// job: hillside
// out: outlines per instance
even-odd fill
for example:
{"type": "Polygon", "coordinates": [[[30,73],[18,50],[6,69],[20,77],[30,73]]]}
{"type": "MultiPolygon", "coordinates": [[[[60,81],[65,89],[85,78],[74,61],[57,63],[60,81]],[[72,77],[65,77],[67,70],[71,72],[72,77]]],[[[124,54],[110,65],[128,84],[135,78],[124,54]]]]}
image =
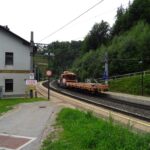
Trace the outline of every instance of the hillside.
{"type": "MultiPolygon", "coordinates": [[[[131,76],[117,79],[113,80],[112,80],[109,82],[110,90],[111,91],[125,93],[136,95],[141,95],[142,90],[142,86],[141,81],[142,80],[141,75],[137,75],[135,76],[131,76]]],[[[150,96],[150,74],[148,74],[143,76],[143,94],[146,96],[150,96]]]]}
{"type": "Polygon", "coordinates": [[[107,52],[109,57],[109,74],[110,76],[128,73],[141,71],[141,68],[145,70],[150,69],[150,45],[149,41],[150,37],[150,25],[143,22],[139,22],[139,23],[128,31],[118,36],[116,36],[112,39],[111,43],[107,46],[102,46],[98,48],[95,50],[91,50],[83,55],[77,59],[76,60],[73,65],[72,70],[78,74],[79,74],[82,80],[86,78],[102,78],[104,70],[103,65],[104,67],[104,62],[105,52],[107,52]],[[143,63],[142,64],[139,62],[143,61],[143,63]]]}
{"type": "MultiPolygon", "coordinates": [[[[143,0],[145,1],[138,0],[134,0],[132,4],[130,2],[128,8],[124,9],[121,5],[116,12],[116,20],[113,26],[111,28],[107,22],[102,20],[100,23],[96,23],[93,27],[85,37],[83,41],[60,42],[58,41],[51,43],[43,50],[43,54],[49,52],[55,53],[55,57],[51,59],[49,66],[51,70],[53,70],[55,77],[58,77],[62,71],[67,70],[71,70],[79,76],[79,80],[83,81],[87,78],[102,78],[104,73],[104,62],[105,55],[106,51],[108,54],[109,76],[118,75],[146,70],[150,70],[150,41],[149,43],[150,37],[150,10],[149,8],[150,4],[150,0],[143,0]]],[[[42,73],[45,73],[46,66],[38,65],[42,73]]],[[[38,63],[40,61],[45,62],[45,60],[41,60],[37,57],[38,63]]]]}
{"type": "Polygon", "coordinates": [[[149,43],[150,35],[150,10],[149,8],[150,4],[149,0],[142,1],[138,0],[134,0],[132,4],[130,4],[126,10],[122,6],[118,9],[116,17],[116,21],[112,27],[109,27],[108,23],[104,21],[95,24],[91,30],[87,35],[84,40],[82,46],[82,53],[79,58],[76,59],[71,69],[79,75],[81,80],[88,78],[102,78],[104,70],[104,63],[105,53],[108,52],[109,68],[109,76],[122,74],[141,71],[141,69],[146,70],[150,69],[150,41],[149,43]]]}

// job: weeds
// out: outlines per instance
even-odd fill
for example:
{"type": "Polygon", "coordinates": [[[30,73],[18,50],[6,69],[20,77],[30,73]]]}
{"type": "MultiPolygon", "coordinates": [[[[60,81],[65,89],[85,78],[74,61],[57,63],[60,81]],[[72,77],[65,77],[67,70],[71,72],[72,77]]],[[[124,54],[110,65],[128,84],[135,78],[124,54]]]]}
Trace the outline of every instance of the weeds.
{"type": "MultiPolygon", "coordinates": [[[[42,150],[95,150],[148,150],[149,148],[150,138],[150,134],[138,134],[130,131],[130,129],[121,127],[122,126],[113,123],[113,119],[110,113],[110,117],[109,121],[105,121],[97,118],[90,112],[85,113],[78,110],[73,110],[68,108],[64,108],[59,114],[57,120],[57,122],[59,126],[61,125],[63,129],[59,135],[59,139],[56,140],[52,142],[52,140],[47,139],[44,143],[41,149],[42,150]]],[[[130,127],[130,121],[128,126],[130,127]]]]}

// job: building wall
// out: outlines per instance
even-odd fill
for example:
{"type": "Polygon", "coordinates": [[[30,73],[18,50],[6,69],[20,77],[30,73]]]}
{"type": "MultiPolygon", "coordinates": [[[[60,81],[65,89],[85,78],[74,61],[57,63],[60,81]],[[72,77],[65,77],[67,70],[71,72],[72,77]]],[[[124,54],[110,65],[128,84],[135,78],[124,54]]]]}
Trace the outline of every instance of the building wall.
{"type": "Polygon", "coordinates": [[[0,30],[0,70],[6,69],[7,70],[30,70],[31,68],[31,59],[30,54],[31,48],[28,46],[23,44],[22,40],[20,40],[9,34],[0,30]],[[5,66],[5,52],[13,52],[14,54],[14,65],[12,66],[5,66]]]}
{"type": "Polygon", "coordinates": [[[3,88],[3,95],[10,96],[16,95],[20,95],[25,94],[26,85],[25,84],[25,79],[29,79],[29,72],[31,71],[32,67],[31,62],[31,58],[30,53],[32,49],[28,46],[24,44],[22,40],[17,38],[14,36],[2,30],[0,30],[0,86],[4,87],[3,88]],[[5,52],[13,52],[14,58],[13,56],[14,64],[12,65],[5,65],[5,52]],[[13,88],[13,92],[5,92],[5,79],[13,79],[13,84],[14,82],[13,88]],[[22,72],[19,71],[21,70],[22,72]],[[8,71],[9,73],[6,72],[8,71]]]}
{"type": "Polygon", "coordinates": [[[0,85],[2,86],[3,90],[3,95],[5,96],[9,96],[13,95],[18,96],[25,95],[26,88],[25,81],[27,79],[29,79],[29,74],[18,74],[10,73],[12,74],[8,73],[4,73],[0,74],[0,85]],[[13,84],[14,82],[13,88],[13,92],[5,92],[5,79],[13,79],[13,84]]]}

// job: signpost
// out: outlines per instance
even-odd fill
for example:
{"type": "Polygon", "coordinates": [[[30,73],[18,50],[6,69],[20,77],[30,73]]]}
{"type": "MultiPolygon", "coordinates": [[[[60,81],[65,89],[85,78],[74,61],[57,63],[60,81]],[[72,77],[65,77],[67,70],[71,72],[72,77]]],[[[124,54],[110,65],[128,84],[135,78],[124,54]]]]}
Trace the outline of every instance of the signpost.
{"type": "Polygon", "coordinates": [[[37,80],[36,80],[28,79],[30,80],[26,80],[26,85],[34,85],[34,87],[37,83],[37,80]]]}
{"type": "Polygon", "coordinates": [[[52,75],[52,71],[51,70],[47,70],[46,73],[46,74],[48,77],[48,100],[50,100],[50,78],[52,75]]]}
{"type": "Polygon", "coordinates": [[[34,80],[34,73],[30,73],[29,75],[29,79],[34,80]]]}
{"type": "Polygon", "coordinates": [[[30,98],[33,98],[33,91],[37,89],[36,88],[37,80],[29,79],[26,80],[26,84],[28,88],[28,89],[30,92],[30,98]]]}
{"type": "Polygon", "coordinates": [[[52,76],[52,71],[51,70],[47,70],[46,73],[47,76],[50,77],[52,76]]]}

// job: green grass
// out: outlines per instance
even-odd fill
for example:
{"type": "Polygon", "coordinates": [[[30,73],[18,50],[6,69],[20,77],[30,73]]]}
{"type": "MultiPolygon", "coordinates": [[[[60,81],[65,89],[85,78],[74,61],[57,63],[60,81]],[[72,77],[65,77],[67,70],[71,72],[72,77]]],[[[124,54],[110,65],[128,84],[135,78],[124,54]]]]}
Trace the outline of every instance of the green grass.
{"type": "Polygon", "coordinates": [[[58,135],[55,133],[51,133],[47,139],[44,142],[42,146],[41,150],[149,150],[150,148],[150,134],[140,134],[131,132],[130,129],[121,127],[122,126],[116,125],[114,124],[112,119],[109,120],[111,121],[105,121],[97,118],[92,115],[92,113],[85,113],[78,110],[73,110],[68,108],[64,108],[58,115],[57,122],[57,128],[61,129],[58,135]],[[56,137],[54,136],[57,135],[56,137]]]}
{"type": "Polygon", "coordinates": [[[42,101],[45,99],[41,98],[32,98],[34,99],[26,98],[13,98],[9,99],[0,99],[0,115],[1,115],[5,112],[9,111],[9,110],[13,109],[14,106],[21,103],[26,103],[38,101],[42,101]]]}
{"type": "MultiPolygon", "coordinates": [[[[127,93],[137,95],[141,95],[141,76],[139,75],[137,76],[126,77],[122,78],[113,80],[109,82],[110,87],[110,91],[125,93],[127,93]]],[[[143,79],[144,79],[144,85],[143,87],[144,91],[144,95],[149,96],[150,96],[150,75],[145,75],[143,79]]]]}
{"type": "Polygon", "coordinates": [[[47,65],[48,61],[47,56],[39,55],[35,55],[34,59],[35,63],[46,63],[47,65]]]}
{"type": "Polygon", "coordinates": [[[34,61],[36,66],[37,66],[42,77],[43,79],[45,77],[46,71],[48,67],[48,60],[47,56],[43,56],[43,55],[38,54],[34,56],[34,61]]]}

